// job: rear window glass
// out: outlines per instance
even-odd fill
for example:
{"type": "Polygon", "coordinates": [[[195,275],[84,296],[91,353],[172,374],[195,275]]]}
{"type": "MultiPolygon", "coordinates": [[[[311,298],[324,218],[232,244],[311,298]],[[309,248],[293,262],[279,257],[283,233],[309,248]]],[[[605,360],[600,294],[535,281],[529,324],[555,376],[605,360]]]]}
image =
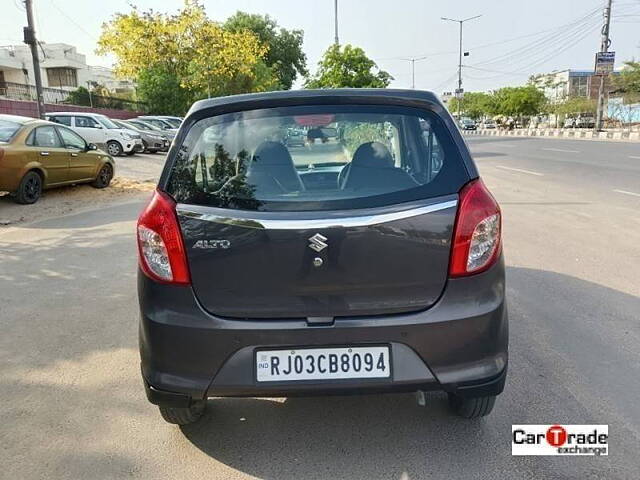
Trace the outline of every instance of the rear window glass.
{"type": "Polygon", "coordinates": [[[202,119],[192,126],[177,154],[167,184],[167,190],[178,202],[236,209],[269,211],[282,210],[312,211],[319,210],[369,208],[456,193],[468,178],[463,162],[446,128],[437,116],[427,111],[401,107],[345,106],[287,107],[239,112],[202,119]]]}
{"type": "Polygon", "coordinates": [[[16,122],[4,120],[0,120],[0,142],[9,142],[15,134],[22,126],[21,124],[16,122]]]}

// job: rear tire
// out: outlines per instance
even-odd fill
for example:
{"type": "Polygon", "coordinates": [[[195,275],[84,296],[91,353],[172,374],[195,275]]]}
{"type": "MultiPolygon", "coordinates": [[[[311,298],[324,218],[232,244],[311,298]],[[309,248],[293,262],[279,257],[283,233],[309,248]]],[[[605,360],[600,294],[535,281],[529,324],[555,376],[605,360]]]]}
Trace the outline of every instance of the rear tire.
{"type": "Polygon", "coordinates": [[[95,188],[101,189],[108,187],[113,177],[113,168],[109,163],[105,163],[101,168],[95,180],[90,184],[95,188]]]}
{"type": "Polygon", "coordinates": [[[15,194],[15,202],[22,204],[34,204],[40,197],[42,192],[43,180],[40,174],[35,171],[29,171],[24,176],[21,181],[15,194]]]}
{"type": "Polygon", "coordinates": [[[458,416],[468,419],[474,419],[489,415],[493,409],[496,400],[496,396],[468,397],[463,397],[453,394],[449,394],[449,404],[451,408],[458,416]]]}
{"type": "Polygon", "coordinates": [[[191,403],[190,407],[167,407],[159,406],[160,413],[165,421],[172,424],[182,425],[186,425],[194,423],[202,417],[206,409],[206,400],[200,400],[191,403]]]}

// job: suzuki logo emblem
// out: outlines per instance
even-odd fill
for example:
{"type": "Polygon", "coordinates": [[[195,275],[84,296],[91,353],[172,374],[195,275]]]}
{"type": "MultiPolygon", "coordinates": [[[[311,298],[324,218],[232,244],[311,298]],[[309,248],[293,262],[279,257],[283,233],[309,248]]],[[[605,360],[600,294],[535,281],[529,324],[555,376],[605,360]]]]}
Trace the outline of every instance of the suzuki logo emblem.
{"type": "Polygon", "coordinates": [[[329,245],[325,243],[328,239],[324,236],[318,233],[308,238],[310,242],[308,246],[313,250],[319,253],[329,245]]]}

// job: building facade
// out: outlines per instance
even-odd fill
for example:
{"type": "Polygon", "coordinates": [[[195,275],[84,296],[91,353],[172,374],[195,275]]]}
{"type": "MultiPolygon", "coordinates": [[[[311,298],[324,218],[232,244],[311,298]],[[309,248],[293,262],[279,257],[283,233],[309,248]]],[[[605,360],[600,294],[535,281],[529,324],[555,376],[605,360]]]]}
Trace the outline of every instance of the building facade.
{"type": "MultiPolygon", "coordinates": [[[[126,93],[134,90],[134,83],[129,80],[117,79],[112,70],[102,67],[95,67],[87,65],[85,55],[78,53],[75,46],[61,43],[50,44],[41,43],[39,50],[41,73],[43,87],[47,88],[70,91],[75,90],[81,86],[87,88],[101,85],[114,93],[126,93]]],[[[7,83],[27,85],[34,85],[35,81],[30,49],[28,45],[15,45],[0,48],[0,96],[2,92],[2,86],[7,83]]]]}
{"type": "MultiPolygon", "coordinates": [[[[569,98],[578,97],[583,97],[595,100],[597,99],[600,85],[601,77],[594,74],[594,70],[582,70],[568,69],[541,75],[535,79],[535,84],[542,89],[549,100],[555,103],[561,102],[569,98]]],[[[614,91],[611,78],[620,72],[614,72],[610,75],[605,77],[605,99],[614,91]]]]}

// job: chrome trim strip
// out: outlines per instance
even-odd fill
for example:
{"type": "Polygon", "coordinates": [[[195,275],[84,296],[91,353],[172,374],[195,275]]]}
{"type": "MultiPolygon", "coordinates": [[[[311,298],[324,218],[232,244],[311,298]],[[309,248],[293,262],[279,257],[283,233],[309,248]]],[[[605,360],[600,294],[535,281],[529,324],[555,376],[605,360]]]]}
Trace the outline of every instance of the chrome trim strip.
{"type": "Polygon", "coordinates": [[[355,227],[368,226],[400,220],[452,208],[457,205],[457,200],[443,202],[400,211],[379,214],[320,219],[259,219],[226,217],[212,213],[201,212],[184,205],[177,206],[177,213],[182,216],[217,223],[257,229],[291,230],[332,228],[341,227],[355,227]]]}

